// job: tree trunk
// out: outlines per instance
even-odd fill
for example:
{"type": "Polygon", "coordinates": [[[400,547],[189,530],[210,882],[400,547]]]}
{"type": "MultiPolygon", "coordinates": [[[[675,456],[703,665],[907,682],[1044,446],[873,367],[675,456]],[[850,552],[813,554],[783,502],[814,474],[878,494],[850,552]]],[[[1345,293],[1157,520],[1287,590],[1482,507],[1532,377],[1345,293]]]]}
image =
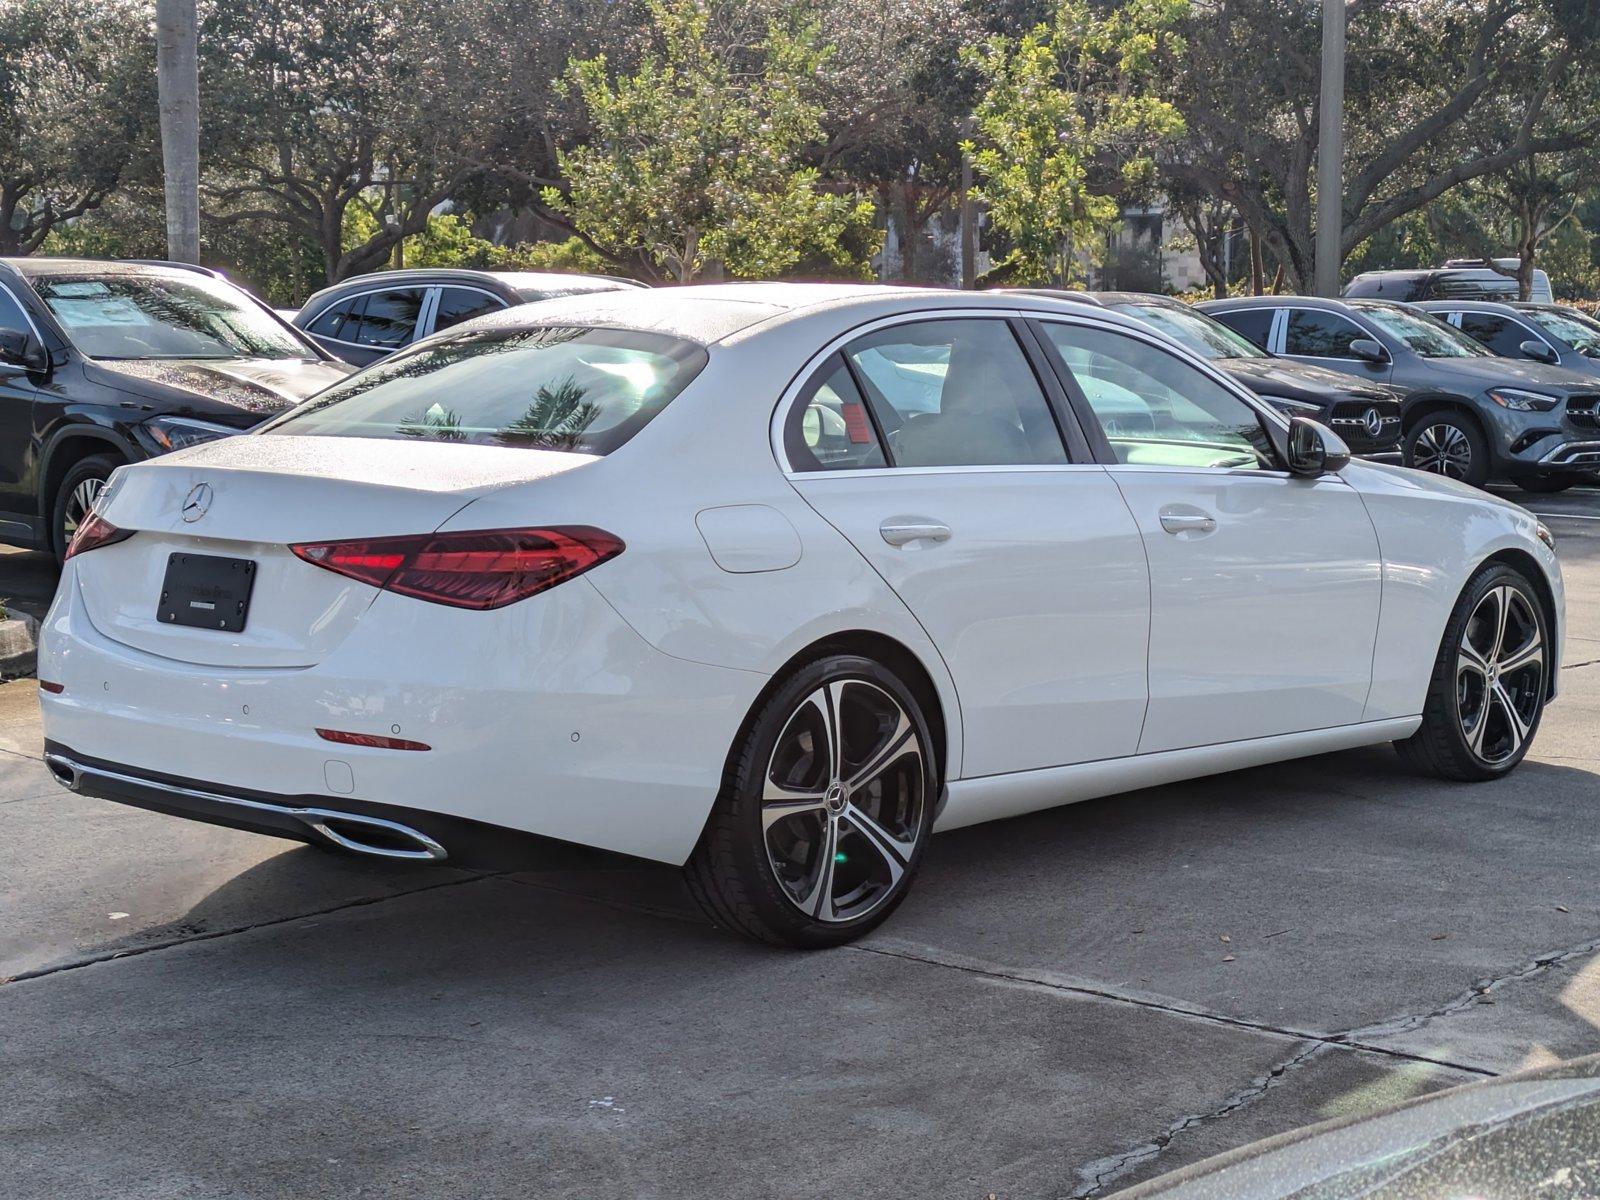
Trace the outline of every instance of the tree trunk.
{"type": "Polygon", "coordinates": [[[678,277],[678,283],[685,284],[692,282],[695,277],[695,263],[698,253],[699,234],[697,229],[691,228],[686,233],[682,257],[679,264],[678,277]]]}
{"type": "Polygon", "coordinates": [[[199,196],[199,114],[196,0],[156,0],[159,116],[163,158],[168,257],[176,261],[198,263],[200,258],[199,196]]]}
{"type": "Polygon", "coordinates": [[[1252,224],[1249,229],[1251,295],[1262,296],[1265,290],[1265,273],[1260,231],[1252,224]]]}

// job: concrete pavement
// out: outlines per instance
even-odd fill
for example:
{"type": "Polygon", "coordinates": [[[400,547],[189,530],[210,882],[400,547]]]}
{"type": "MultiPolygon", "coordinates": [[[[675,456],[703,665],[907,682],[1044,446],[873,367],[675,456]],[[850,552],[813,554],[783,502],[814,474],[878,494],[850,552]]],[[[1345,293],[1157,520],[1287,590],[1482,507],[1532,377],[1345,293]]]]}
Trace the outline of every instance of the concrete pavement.
{"type": "Polygon", "coordinates": [[[1593,811],[1600,798],[1600,519],[1594,496],[1538,497],[1563,547],[1572,625],[1562,689],[1526,765],[1503,783],[1456,788],[1406,775],[1388,749],[1359,751],[1157,789],[940,836],[913,895],[880,933],[858,946],[808,956],[753,947],[709,929],[691,909],[673,872],[572,853],[508,875],[391,869],[66,795],[44,775],[31,684],[0,685],[0,978],[0,1174],[7,1197],[464,1196],[1095,1196],[1260,1136],[1527,1064],[1600,1050],[1600,898],[1593,811]]]}

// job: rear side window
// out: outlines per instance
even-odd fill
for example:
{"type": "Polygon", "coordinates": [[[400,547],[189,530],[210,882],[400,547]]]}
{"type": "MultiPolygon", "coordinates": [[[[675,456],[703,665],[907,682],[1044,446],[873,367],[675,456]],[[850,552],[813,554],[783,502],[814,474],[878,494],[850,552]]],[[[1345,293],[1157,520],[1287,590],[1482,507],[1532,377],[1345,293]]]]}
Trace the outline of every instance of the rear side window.
{"type": "Polygon", "coordinates": [[[1244,337],[1259,348],[1267,350],[1271,327],[1274,316],[1274,310],[1264,308],[1220,312],[1209,314],[1244,337]]]}
{"type": "Polygon", "coordinates": [[[409,288],[370,294],[365,299],[365,304],[358,317],[353,314],[344,324],[339,337],[346,342],[382,348],[398,348],[413,340],[424,297],[424,289],[409,288]]]}
{"type": "Polygon", "coordinates": [[[989,319],[921,321],[874,332],[846,347],[845,354],[888,443],[889,456],[895,466],[1027,465],[1067,463],[1067,456],[1047,400],[1014,334],[1004,321],[989,319]]]}
{"type": "Polygon", "coordinates": [[[393,356],[337,384],[263,428],[262,432],[467,443],[604,455],[624,444],[680,393],[709,360],[704,349],[692,342],[651,332],[580,327],[549,326],[532,328],[476,330],[393,356]]]}
{"type": "Polygon", "coordinates": [[[1353,359],[1357,357],[1351,350],[1352,342],[1368,336],[1350,321],[1336,314],[1316,310],[1292,309],[1289,315],[1285,338],[1285,354],[1310,357],[1353,359]]]}
{"type": "Polygon", "coordinates": [[[879,468],[887,465],[882,445],[863,399],[841,357],[835,354],[818,370],[790,412],[784,433],[786,457],[795,471],[879,468]]]}
{"type": "Polygon", "coordinates": [[[434,324],[434,331],[438,332],[475,317],[505,307],[504,302],[489,294],[475,289],[451,287],[444,287],[440,293],[434,324]]]}
{"type": "Polygon", "coordinates": [[[1531,333],[1515,322],[1497,315],[1469,312],[1465,312],[1460,315],[1459,326],[1461,330],[1486,346],[1496,355],[1506,357],[1521,357],[1521,342],[1534,338],[1531,333]]]}

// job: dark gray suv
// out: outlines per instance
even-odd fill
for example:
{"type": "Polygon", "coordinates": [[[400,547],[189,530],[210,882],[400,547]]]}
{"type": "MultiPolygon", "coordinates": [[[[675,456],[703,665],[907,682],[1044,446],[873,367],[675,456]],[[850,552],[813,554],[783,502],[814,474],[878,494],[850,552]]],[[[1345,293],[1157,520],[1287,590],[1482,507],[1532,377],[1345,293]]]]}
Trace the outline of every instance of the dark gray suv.
{"type": "Polygon", "coordinates": [[[1600,379],[1557,366],[1497,356],[1459,330],[1409,305],[1379,300],[1339,300],[1281,296],[1210,301],[1197,306],[1272,353],[1340,370],[1363,380],[1395,384],[1407,391],[1402,413],[1406,459],[1412,466],[1481,486],[1493,478],[1509,479],[1530,491],[1547,492],[1593,480],[1600,469],[1600,379]]]}

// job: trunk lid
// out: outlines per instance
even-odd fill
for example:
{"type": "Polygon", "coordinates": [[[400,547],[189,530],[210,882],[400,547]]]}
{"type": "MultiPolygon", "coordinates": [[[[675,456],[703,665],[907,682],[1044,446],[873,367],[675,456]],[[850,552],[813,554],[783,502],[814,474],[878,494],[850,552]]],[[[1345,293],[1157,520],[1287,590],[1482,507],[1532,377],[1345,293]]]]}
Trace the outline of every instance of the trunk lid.
{"type": "Polygon", "coordinates": [[[89,618],[99,631],[120,643],[174,660],[218,667],[305,667],[321,661],[349,635],[378,594],[377,589],[303,562],[288,549],[294,543],[432,532],[464,506],[495,489],[560,473],[593,461],[582,455],[497,447],[354,438],[272,435],[231,438],[119,470],[95,507],[106,520],[136,536],[74,558],[77,581],[89,618]],[[165,580],[174,555],[244,559],[255,565],[245,625],[238,632],[164,622],[157,617],[165,580]]]}

